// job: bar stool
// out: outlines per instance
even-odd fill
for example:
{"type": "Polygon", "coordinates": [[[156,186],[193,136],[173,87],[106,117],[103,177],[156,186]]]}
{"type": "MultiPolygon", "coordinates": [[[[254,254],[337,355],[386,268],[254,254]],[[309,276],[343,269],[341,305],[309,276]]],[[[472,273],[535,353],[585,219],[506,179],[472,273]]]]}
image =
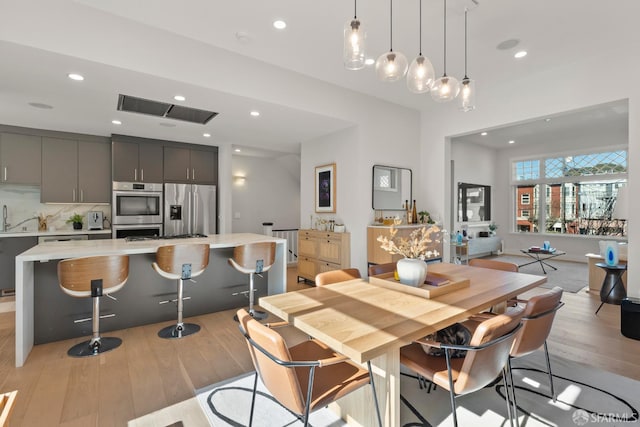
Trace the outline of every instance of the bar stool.
{"type": "Polygon", "coordinates": [[[208,244],[186,244],[184,245],[171,245],[159,247],[156,252],[156,260],[152,265],[154,270],[163,277],[168,279],[177,280],[177,298],[174,300],[161,301],[160,304],[175,302],[177,303],[177,323],[164,328],[158,332],[158,336],[162,338],[179,338],[193,334],[200,330],[200,325],[189,323],[183,323],[183,301],[191,298],[189,297],[183,297],[183,284],[184,280],[189,280],[202,274],[208,265],[209,261],[210,247],[208,244]]]}
{"type": "Polygon", "coordinates": [[[113,299],[110,294],[122,288],[128,279],[129,269],[129,256],[114,255],[110,256],[103,256],[85,257],[63,260],[58,263],[58,278],[61,289],[67,294],[73,297],[82,298],[91,297],[93,302],[92,318],[76,320],[75,323],[92,320],[92,338],[76,345],[68,350],[68,356],[79,357],[92,356],[112,350],[118,347],[123,342],[120,338],[100,336],[99,327],[100,318],[114,317],[115,314],[100,316],[100,299],[104,294],[113,299]]]}
{"type": "MultiPolygon", "coordinates": [[[[275,262],[275,242],[261,242],[238,246],[234,248],[233,258],[228,259],[228,263],[238,271],[245,274],[249,274],[249,314],[259,320],[264,319],[268,316],[265,312],[259,311],[254,309],[254,274],[260,274],[269,270],[275,262]]],[[[237,321],[237,315],[233,318],[237,321]]]]}

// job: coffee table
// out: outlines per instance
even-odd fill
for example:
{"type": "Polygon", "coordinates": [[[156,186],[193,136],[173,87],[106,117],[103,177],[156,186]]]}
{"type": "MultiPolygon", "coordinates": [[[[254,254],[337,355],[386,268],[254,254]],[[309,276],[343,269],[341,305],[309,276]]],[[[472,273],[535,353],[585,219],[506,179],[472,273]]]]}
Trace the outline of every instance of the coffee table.
{"type": "Polygon", "coordinates": [[[533,259],[533,261],[518,265],[519,268],[536,263],[539,263],[542,269],[544,274],[548,274],[545,269],[545,265],[553,269],[553,270],[557,270],[557,267],[547,263],[546,261],[566,254],[566,251],[554,250],[541,250],[521,249],[520,251],[524,254],[528,256],[533,259]]]}

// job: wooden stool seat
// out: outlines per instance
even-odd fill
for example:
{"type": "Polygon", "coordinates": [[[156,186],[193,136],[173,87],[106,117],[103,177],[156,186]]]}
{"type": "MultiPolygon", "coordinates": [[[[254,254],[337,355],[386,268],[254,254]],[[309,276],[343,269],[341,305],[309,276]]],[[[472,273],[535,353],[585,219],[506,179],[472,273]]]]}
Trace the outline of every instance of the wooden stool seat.
{"type": "Polygon", "coordinates": [[[162,304],[175,301],[177,304],[177,323],[164,328],[157,333],[162,338],[179,338],[196,333],[200,330],[200,325],[189,323],[183,323],[183,301],[190,298],[183,297],[184,289],[184,280],[189,280],[202,274],[208,265],[209,261],[210,248],[208,244],[184,244],[182,245],[171,245],[159,247],[156,252],[156,260],[152,265],[153,269],[162,277],[173,280],[177,280],[177,296],[176,300],[166,301],[159,302],[162,304]]]}
{"type": "Polygon", "coordinates": [[[114,255],[110,256],[103,256],[85,257],[63,260],[58,263],[58,278],[61,289],[68,295],[79,298],[86,298],[91,297],[93,301],[92,322],[92,338],[76,345],[69,349],[68,354],[75,357],[93,356],[114,349],[122,343],[121,339],[110,337],[101,337],[99,331],[100,309],[100,299],[104,294],[108,295],[121,289],[127,281],[129,272],[129,257],[124,255],[114,255]]]}
{"type": "MultiPolygon", "coordinates": [[[[254,274],[260,274],[269,270],[273,265],[275,261],[275,242],[260,242],[234,247],[233,258],[228,259],[229,264],[238,271],[245,274],[249,274],[249,314],[253,317],[259,319],[263,319],[267,317],[266,313],[254,309],[254,274]]],[[[238,316],[233,316],[236,321],[238,316]]]]}

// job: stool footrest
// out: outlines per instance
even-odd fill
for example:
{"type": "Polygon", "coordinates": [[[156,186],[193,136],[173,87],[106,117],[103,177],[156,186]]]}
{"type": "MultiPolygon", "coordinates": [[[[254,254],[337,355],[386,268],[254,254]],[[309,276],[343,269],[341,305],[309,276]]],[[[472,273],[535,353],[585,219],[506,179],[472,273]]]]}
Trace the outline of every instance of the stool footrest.
{"type": "MultiPolygon", "coordinates": [[[[89,318],[85,318],[74,320],[74,323],[80,323],[94,320],[90,316],[89,318]]],[[[105,315],[100,315],[99,318],[101,319],[114,317],[117,315],[113,314],[107,314],[105,315]]]]}
{"type": "MultiPolygon", "coordinates": [[[[171,299],[173,300],[168,300],[160,301],[159,303],[160,305],[170,303],[175,303],[179,300],[177,299],[171,299]]],[[[189,300],[192,298],[189,296],[181,298],[183,301],[188,300],[189,300]]]]}

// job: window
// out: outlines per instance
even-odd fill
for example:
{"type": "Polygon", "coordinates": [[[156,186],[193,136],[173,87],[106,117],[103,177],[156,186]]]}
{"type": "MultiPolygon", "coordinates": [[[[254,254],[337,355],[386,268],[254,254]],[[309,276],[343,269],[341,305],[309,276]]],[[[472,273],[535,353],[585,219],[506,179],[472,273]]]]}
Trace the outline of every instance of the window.
{"type": "Polygon", "coordinates": [[[574,155],[556,156],[531,160],[513,161],[513,169],[512,183],[517,202],[516,209],[516,231],[533,232],[615,236],[626,235],[626,220],[613,217],[618,188],[627,184],[627,149],[604,152],[578,153],[574,155]],[[537,194],[545,194],[541,201],[537,194]]]}

